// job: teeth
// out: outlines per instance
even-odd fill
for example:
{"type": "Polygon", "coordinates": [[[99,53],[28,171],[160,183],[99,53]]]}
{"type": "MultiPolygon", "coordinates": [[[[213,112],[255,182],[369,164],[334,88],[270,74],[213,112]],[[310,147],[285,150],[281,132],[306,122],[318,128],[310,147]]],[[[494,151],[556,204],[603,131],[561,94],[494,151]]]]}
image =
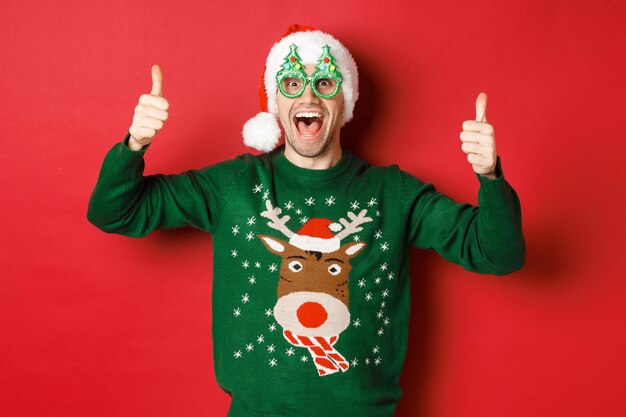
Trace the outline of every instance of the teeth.
{"type": "Polygon", "coordinates": [[[311,118],[316,117],[320,118],[323,117],[321,113],[315,112],[300,112],[298,113],[294,116],[298,118],[302,117],[311,118]]]}

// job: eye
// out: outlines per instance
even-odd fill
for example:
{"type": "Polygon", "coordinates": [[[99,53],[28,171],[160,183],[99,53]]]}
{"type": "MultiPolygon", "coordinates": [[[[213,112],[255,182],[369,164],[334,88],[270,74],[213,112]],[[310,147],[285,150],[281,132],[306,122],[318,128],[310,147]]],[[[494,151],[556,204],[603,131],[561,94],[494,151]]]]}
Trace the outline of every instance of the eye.
{"type": "Polygon", "coordinates": [[[335,91],[336,87],[336,83],[332,79],[328,78],[321,78],[316,81],[316,87],[319,92],[326,95],[331,94],[335,91]]]}
{"type": "Polygon", "coordinates": [[[328,272],[332,275],[338,275],[341,271],[341,266],[340,266],[336,264],[333,264],[328,267],[328,272]]]}
{"type": "Polygon", "coordinates": [[[295,272],[299,272],[301,271],[303,267],[301,262],[296,260],[290,262],[288,266],[291,271],[295,272]]]}

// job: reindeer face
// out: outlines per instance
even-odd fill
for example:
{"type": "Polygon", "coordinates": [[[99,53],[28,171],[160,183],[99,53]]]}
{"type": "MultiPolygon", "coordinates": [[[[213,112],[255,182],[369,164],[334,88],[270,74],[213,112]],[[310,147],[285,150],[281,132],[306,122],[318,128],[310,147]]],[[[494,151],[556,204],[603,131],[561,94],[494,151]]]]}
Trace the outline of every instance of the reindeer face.
{"type": "Polygon", "coordinates": [[[356,255],[367,245],[363,242],[353,242],[345,244],[336,251],[328,253],[306,251],[296,247],[289,243],[267,235],[259,236],[269,251],[282,257],[278,287],[278,298],[297,291],[308,291],[325,293],[336,298],[348,306],[348,280],[351,267],[349,260],[356,255]]]}
{"type": "Polygon", "coordinates": [[[348,281],[351,268],[349,260],[356,255],[367,245],[363,242],[353,242],[345,244],[336,251],[327,253],[306,251],[296,247],[289,243],[267,235],[258,236],[269,251],[282,257],[277,291],[278,301],[274,310],[278,322],[285,328],[301,334],[321,335],[326,334],[330,335],[337,334],[344,330],[349,323],[348,301],[349,297],[348,281]]]}

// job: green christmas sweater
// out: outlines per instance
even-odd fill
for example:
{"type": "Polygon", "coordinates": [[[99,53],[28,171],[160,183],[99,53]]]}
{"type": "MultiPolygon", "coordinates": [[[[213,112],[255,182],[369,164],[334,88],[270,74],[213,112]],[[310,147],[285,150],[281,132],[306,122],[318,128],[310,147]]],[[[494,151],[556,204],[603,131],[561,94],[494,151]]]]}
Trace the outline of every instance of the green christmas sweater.
{"type": "Polygon", "coordinates": [[[499,158],[496,180],[479,176],[478,206],[459,204],[396,166],[373,167],[344,148],[341,161],[329,169],[311,170],[298,167],[283,156],[284,146],[262,155],[245,154],[212,166],[175,175],[143,176],[145,149],[135,152],[126,147],[128,136],[108,152],[89,203],[88,219],[102,231],[140,238],[156,229],[192,226],[213,234],[214,250],[213,292],[212,303],[215,376],[221,388],[233,398],[228,417],[392,416],[402,393],[398,382],[406,355],[409,308],[409,252],[411,247],[436,250],[442,257],[473,272],[503,275],[518,270],[524,264],[525,246],[522,232],[520,203],[514,190],[504,179],[499,158]]]}

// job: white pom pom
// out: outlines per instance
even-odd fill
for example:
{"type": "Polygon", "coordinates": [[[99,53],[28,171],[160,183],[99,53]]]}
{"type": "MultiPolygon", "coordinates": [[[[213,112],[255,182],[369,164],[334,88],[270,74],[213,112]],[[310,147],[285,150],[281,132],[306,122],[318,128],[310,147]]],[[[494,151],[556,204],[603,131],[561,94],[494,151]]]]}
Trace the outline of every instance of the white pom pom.
{"type": "Polygon", "coordinates": [[[275,148],[281,136],[281,131],[276,118],[273,114],[265,112],[261,112],[249,120],[244,124],[242,132],[245,144],[258,150],[265,152],[269,152],[275,148]]]}
{"type": "Polygon", "coordinates": [[[342,226],[340,224],[336,223],[332,223],[328,226],[331,231],[335,232],[335,233],[340,231],[342,228],[342,226]]]}

